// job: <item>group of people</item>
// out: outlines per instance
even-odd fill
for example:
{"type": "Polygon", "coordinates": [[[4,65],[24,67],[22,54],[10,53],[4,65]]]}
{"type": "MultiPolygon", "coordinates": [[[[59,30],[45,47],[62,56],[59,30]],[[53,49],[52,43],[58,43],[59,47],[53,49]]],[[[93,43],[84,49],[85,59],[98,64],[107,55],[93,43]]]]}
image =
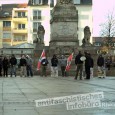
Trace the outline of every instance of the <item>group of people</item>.
{"type": "MultiPolygon", "coordinates": [[[[66,77],[66,73],[65,69],[67,64],[67,60],[63,54],[59,60],[55,54],[54,53],[53,58],[52,56],[50,63],[51,61],[51,77],[58,77],[58,68],[60,65],[61,69],[61,73],[62,77],[66,77]]],[[[46,70],[47,68],[48,63],[49,63],[47,59],[48,58],[46,58],[42,60],[41,63],[42,67],[40,68],[42,69],[41,76],[47,76],[46,70]]]]}
{"type": "Polygon", "coordinates": [[[94,64],[93,58],[92,58],[90,53],[86,52],[84,52],[84,56],[81,52],[80,50],[77,56],[76,54],[75,60],[76,68],[76,73],[75,78],[77,81],[78,77],[79,74],[80,80],[82,80],[84,76],[83,75],[83,68],[86,68],[84,70],[86,71],[84,71],[86,78],[86,79],[90,79],[91,68],[93,68],[94,64]]]}
{"type": "MultiPolygon", "coordinates": [[[[75,60],[76,68],[76,72],[75,79],[77,80],[79,75],[80,79],[81,80],[85,78],[88,79],[92,78],[90,77],[93,76],[94,59],[92,58],[91,54],[87,52],[81,53],[81,51],[78,51],[80,52],[76,55],[75,60]]],[[[112,62],[109,56],[106,58],[104,58],[102,54],[100,54],[97,59],[97,63],[96,63],[98,68],[97,69],[97,74],[99,78],[105,78],[106,76],[106,67],[109,71],[110,70],[110,66],[112,62]]]]}
{"type": "Polygon", "coordinates": [[[0,56],[0,77],[4,76],[2,77],[8,77],[9,74],[11,78],[14,74],[15,78],[17,75],[17,67],[21,68],[20,69],[20,76],[21,78],[24,74],[25,77],[29,77],[29,76],[33,77],[32,62],[33,64],[31,57],[30,59],[29,55],[22,55],[19,61],[19,63],[17,63],[17,59],[13,53],[11,56],[12,57],[3,56],[5,57],[0,56]]]}
{"type": "MultiPolygon", "coordinates": [[[[76,67],[75,74],[75,78],[73,79],[77,80],[79,76],[80,81],[81,80],[85,78],[86,79],[91,79],[89,78],[93,77],[93,70],[94,64],[94,60],[91,55],[90,53],[86,52],[82,53],[80,50],[79,52],[75,57],[75,63],[76,67]]],[[[54,54],[52,58],[51,59],[51,77],[58,77],[59,68],[60,67],[61,72],[61,76],[64,77],[68,76],[67,75],[66,68],[67,64],[67,60],[65,56],[63,55],[61,55],[61,58],[56,58],[58,57],[54,54]]],[[[97,64],[98,77],[100,77],[105,78],[106,74],[106,67],[109,71],[110,70],[110,66],[112,62],[109,56],[105,59],[102,55],[103,54],[100,54],[97,59],[96,65],[97,64]]],[[[40,75],[44,76],[47,76],[46,70],[47,68],[47,64],[49,63],[46,57],[45,59],[43,59],[41,63],[42,65],[42,74],[40,75]]]]}
{"type": "MultiPolygon", "coordinates": [[[[0,55],[0,76],[7,77],[9,73],[11,78],[14,74],[15,78],[17,75],[17,65],[20,69],[20,77],[29,77],[29,76],[33,77],[33,61],[30,57],[29,55],[21,55],[21,57],[19,61],[19,63],[17,63],[17,60],[14,54],[13,53],[9,59],[7,56],[1,57],[0,55]]],[[[90,79],[92,74],[93,77],[93,73],[94,61],[90,53],[86,52],[82,53],[80,50],[79,53],[76,55],[75,60],[76,69],[75,72],[75,78],[73,79],[77,80],[79,75],[79,79],[81,80],[85,78],[88,79],[90,79]]],[[[67,77],[66,67],[67,65],[67,58],[63,55],[59,58],[54,54],[51,59],[50,61],[51,65],[51,77],[57,77],[61,74],[62,77],[67,77]],[[61,73],[58,73],[59,71],[59,65],[60,67],[61,73]]],[[[105,67],[106,68],[109,70],[110,70],[111,60],[109,57],[105,60],[105,58],[100,54],[98,58],[97,58],[98,76],[102,76],[104,78],[106,75],[105,67]]],[[[49,61],[46,57],[41,60],[41,76],[47,76],[47,67],[49,63],[49,61]]]]}

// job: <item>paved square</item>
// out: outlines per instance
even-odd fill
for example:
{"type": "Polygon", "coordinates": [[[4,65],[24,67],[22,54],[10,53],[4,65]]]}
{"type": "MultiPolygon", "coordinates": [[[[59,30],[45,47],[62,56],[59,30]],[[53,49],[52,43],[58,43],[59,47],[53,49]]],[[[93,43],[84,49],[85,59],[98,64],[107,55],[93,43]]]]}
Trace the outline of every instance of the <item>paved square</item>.
{"type": "Polygon", "coordinates": [[[45,77],[35,76],[32,78],[22,78],[18,77],[14,78],[16,77],[10,78],[11,77],[5,78],[0,78],[0,115],[115,115],[115,105],[114,107],[106,108],[95,108],[83,109],[67,110],[66,105],[66,104],[52,106],[42,107],[36,107],[36,105],[35,100],[51,98],[65,96],[80,94],[90,93],[97,92],[104,92],[104,101],[106,102],[110,101],[114,103],[115,103],[115,77],[107,77],[104,79],[97,78],[93,78],[90,80],[76,80],[75,81],[73,77],[68,77],[64,78],[60,77],[56,78],[52,77],[45,77]]]}

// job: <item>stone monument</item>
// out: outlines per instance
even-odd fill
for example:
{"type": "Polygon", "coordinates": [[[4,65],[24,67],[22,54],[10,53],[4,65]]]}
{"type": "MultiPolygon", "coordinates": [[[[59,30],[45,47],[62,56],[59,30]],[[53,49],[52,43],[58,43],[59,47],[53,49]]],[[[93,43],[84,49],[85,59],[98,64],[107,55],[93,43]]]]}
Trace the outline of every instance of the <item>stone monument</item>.
{"type": "Polygon", "coordinates": [[[34,60],[33,64],[34,66],[34,74],[40,74],[40,71],[36,71],[37,69],[37,64],[43,50],[44,48],[45,50],[44,42],[44,38],[45,30],[43,26],[41,25],[39,25],[38,28],[36,38],[37,39],[33,40],[33,42],[35,46],[33,58],[34,60]]]}
{"type": "Polygon", "coordinates": [[[62,54],[67,54],[67,55],[73,52],[76,47],[80,45],[79,44],[77,32],[78,30],[77,31],[78,25],[78,13],[75,6],[74,7],[73,0],[58,0],[56,5],[52,11],[52,17],[50,21],[51,27],[51,36],[49,47],[50,45],[50,51],[52,55],[52,52],[59,55],[62,54]]]}
{"type": "Polygon", "coordinates": [[[84,29],[84,37],[82,41],[82,47],[92,46],[92,44],[90,42],[90,38],[91,34],[90,29],[87,25],[84,29]]]}
{"type": "Polygon", "coordinates": [[[35,44],[35,48],[36,50],[40,48],[41,48],[41,45],[43,48],[44,44],[44,38],[45,30],[43,26],[41,25],[38,26],[37,34],[36,39],[32,42],[35,44]]]}

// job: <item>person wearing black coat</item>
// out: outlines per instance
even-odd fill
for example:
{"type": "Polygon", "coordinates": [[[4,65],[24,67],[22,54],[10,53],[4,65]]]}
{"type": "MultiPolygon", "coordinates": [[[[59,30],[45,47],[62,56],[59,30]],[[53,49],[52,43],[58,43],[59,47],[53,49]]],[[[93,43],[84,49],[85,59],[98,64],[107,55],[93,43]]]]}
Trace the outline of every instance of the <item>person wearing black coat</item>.
{"type": "Polygon", "coordinates": [[[24,55],[23,54],[20,60],[20,69],[21,69],[20,74],[21,78],[24,74],[25,78],[27,76],[27,72],[26,67],[27,63],[24,55]]]}
{"type": "Polygon", "coordinates": [[[5,76],[8,77],[8,73],[9,61],[7,57],[5,55],[2,63],[3,65],[3,74],[4,78],[5,76]]]}
{"type": "Polygon", "coordinates": [[[41,65],[42,68],[41,71],[42,69],[41,76],[45,76],[46,77],[47,76],[46,69],[47,71],[47,66],[49,62],[48,62],[47,58],[44,58],[43,60],[42,58],[41,65]]]}
{"type": "Polygon", "coordinates": [[[2,56],[0,56],[0,78],[2,75],[2,66],[3,68],[2,56]]]}
{"type": "Polygon", "coordinates": [[[80,50],[79,52],[76,56],[75,59],[75,63],[77,67],[76,74],[74,79],[76,79],[76,81],[79,73],[80,71],[80,80],[82,80],[82,76],[83,68],[83,61],[81,61],[81,58],[83,55],[80,50]]]}
{"type": "Polygon", "coordinates": [[[90,79],[90,68],[93,68],[94,64],[93,59],[91,57],[90,53],[85,53],[86,60],[85,61],[85,69],[86,75],[86,79],[90,79]]]}
{"type": "Polygon", "coordinates": [[[105,78],[106,74],[105,67],[105,62],[104,57],[100,54],[97,60],[98,72],[98,77],[105,78]]]}
{"type": "Polygon", "coordinates": [[[14,55],[13,53],[12,55],[9,62],[10,62],[10,69],[11,69],[10,73],[10,77],[12,77],[13,73],[14,74],[16,78],[16,68],[17,60],[15,56],[14,55]]]}
{"type": "Polygon", "coordinates": [[[58,60],[56,55],[54,54],[51,60],[51,76],[54,77],[58,77],[58,60]]]}

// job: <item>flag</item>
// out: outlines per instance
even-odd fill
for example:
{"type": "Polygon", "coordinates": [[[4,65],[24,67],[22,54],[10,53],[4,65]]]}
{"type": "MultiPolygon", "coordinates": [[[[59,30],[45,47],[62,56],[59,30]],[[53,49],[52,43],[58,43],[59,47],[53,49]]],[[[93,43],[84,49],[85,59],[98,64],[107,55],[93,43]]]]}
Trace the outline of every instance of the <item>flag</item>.
{"type": "Polygon", "coordinates": [[[70,70],[70,66],[72,61],[73,55],[73,53],[68,57],[67,62],[67,63],[65,71],[69,71],[70,70]]]}
{"type": "Polygon", "coordinates": [[[40,70],[41,62],[44,58],[46,58],[45,50],[43,49],[42,53],[39,59],[37,66],[37,70],[40,70]]]}

